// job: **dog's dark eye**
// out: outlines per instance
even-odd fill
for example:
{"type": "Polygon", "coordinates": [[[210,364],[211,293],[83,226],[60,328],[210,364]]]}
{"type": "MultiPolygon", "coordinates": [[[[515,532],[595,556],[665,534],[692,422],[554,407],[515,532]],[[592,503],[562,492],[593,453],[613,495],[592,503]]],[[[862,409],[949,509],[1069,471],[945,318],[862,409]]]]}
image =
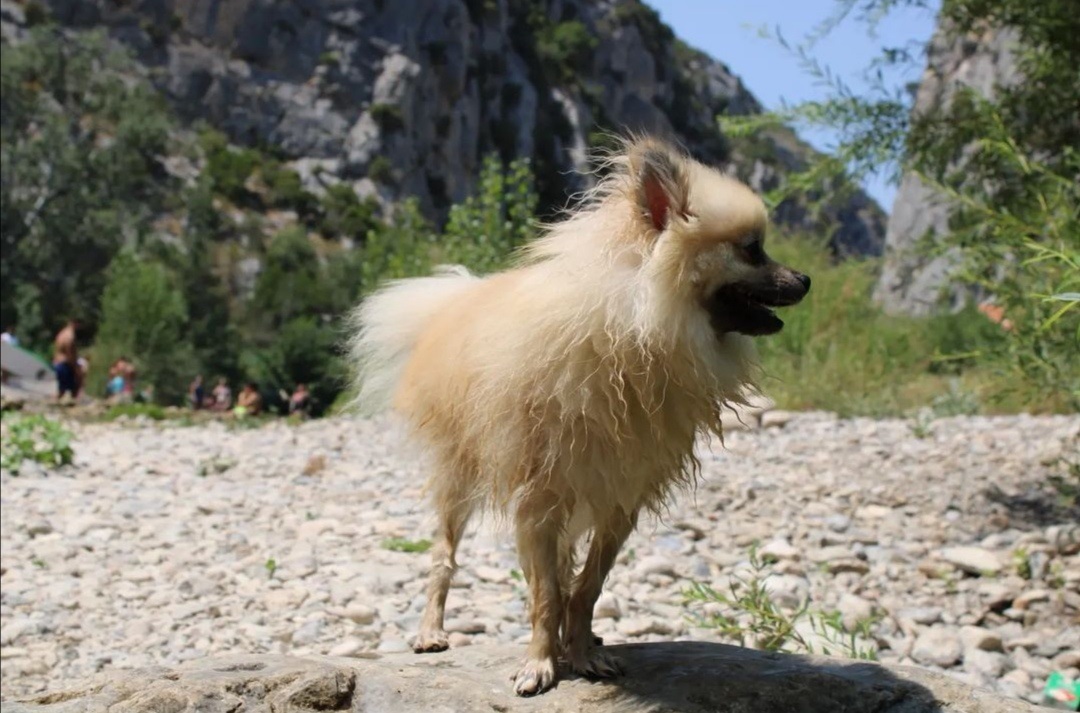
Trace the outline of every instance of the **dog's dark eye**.
{"type": "Polygon", "coordinates": [[[763,264],[767,259],[761,239],[755,239],[750,243],[743,247],[748,260],[752,264],[763,264]]]}

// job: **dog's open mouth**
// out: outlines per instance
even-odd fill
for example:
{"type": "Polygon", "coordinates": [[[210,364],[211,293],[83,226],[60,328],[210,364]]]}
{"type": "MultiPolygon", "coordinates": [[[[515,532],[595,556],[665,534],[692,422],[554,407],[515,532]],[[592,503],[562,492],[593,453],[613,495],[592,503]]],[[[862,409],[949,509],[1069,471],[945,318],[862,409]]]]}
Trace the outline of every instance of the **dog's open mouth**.
{"type": "Polygon", "coordinates": [[[784,322],[776,315],[774,308],[795,305],[806,295],[806,287],[763,289],[740,284],[732,284],[717,289],[707,301],[705,306],[710,315],[712,326],[718,334],[736,332],[751,336],[763,336],[777,333],[783,328],[784,322]]]}

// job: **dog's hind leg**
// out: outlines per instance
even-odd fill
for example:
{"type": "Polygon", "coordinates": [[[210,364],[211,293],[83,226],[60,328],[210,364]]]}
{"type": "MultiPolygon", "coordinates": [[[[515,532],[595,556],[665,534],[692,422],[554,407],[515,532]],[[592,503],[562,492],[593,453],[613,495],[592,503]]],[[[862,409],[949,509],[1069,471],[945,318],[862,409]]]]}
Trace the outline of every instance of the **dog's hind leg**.
{"type": "Polygon", "coordinates": [[[575,581],[574,586],[566,607],[563,631],[564,652],[572,670],[582,675],[594,678],[605,678],[619,675],[623,672],[620,662],[604,650],[592,632],[593,609],[602,589],[603,584],[623,544],[633,529],[636,522],[636,513],[629,515],[618,510],[604,523],[599,524],[594,533],[587,558],[575,581]]]}
{"type": "Polygon", "coordinates": [[[446,632],[444,628],[445,604],[453,575],[457,568],[456,553],[460,540],[473,508],[473,501],[456,487],[452,486],[439,492],[436,498],[439,523],[432,551],[432,565],[427,590],[427,601],[421,620],[419,633],[413,643],[413,648],[416,653],[436,652],[446,650],[449,646],[446,632]]]}
{"type": "Polygon", "coordinates": [[[519,505],[516,519],[518,556],[529,587],[532,634],[525,661],[514,677],[516,694],[528,696],[544,692],[555,684],[559,646],[559,632],[564,604],[564,595],[560,564],[566,564],[559,551],[565,540],[566,504],[560,501],[560,496],[549,491],[531,495],[519,505]]]}

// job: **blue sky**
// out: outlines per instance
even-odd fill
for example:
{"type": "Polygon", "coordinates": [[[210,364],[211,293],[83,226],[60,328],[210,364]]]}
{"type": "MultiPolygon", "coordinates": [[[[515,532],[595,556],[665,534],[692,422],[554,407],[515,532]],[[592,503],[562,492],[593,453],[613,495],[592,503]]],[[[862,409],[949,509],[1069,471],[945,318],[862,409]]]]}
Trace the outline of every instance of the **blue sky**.
{"type": "MultiPolygon", "coordinates": [[[[760,29],[777,30],[792,44],[798,44],[837,8],[836,0],[647,0],[681,39],[728,65],[754,95],[768,108],[778,108],[783,100],[792,103],[821,97],[826,93],[800,67],[797,59],[773,39],[761,36],[760,29]]],[[[883,47],[903,46],[914,40],[925,43],[932,33],[938,0],[929,0],[930,9],[909,8],[895,11],[876,27],[876,37],[871,37],[867,26],[850,18],[813,46],[813,56],[855,89],[866,86],[862,73],[883,47]]],[[[865,187],[889,211],[896,188],[879,179],[873,179],[865,187]]],[[[827,150],[835,135],[827,131],[808,133],[803,130],[802,135],[818,148],[827,150]]],[[[921,66],[893,79],[901,83],[918,80],[921,66]]]]}

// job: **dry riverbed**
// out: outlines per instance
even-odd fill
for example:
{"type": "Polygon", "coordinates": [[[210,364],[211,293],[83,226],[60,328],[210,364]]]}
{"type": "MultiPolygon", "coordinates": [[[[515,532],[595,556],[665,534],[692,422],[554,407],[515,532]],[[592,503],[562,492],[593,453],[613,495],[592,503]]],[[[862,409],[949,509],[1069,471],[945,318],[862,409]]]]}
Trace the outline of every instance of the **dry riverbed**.
{"type": "MultiPolygon", "coordinates": [[[[422,606],[427,555],[405,551],[428,534],[431,521],[422,499],[423,466],[390,420],[355,421],[334,419],[294,427],[278,423],[256,429],[138,424],[75,424],[75,464],[51,472],[27,464],[18,476],[3,472],[0,571],[2,692],[5,697],[58,688],[105,668],[179,662],[216,653],[354,653],[405,650],[422,606]]],[[[1080,417],[961,417],[916,424],[903,420],[847,420],[812,414],[767,416],[767,428],[729,433],[726,446],[702,444],[703,481],[695,492],[681,496],[662,521],[649,521],[628,543],[598,605],[596,631],[609,642],[718,637],[691,616],[708,610],[684,603],[683,591],[695,579],[721,588],[734,576],[747,576],[748,551],[759,542],[773,598],[791,606],[809,597],[815,609],[838,612],[848,627],[871,619],[869,644],[880,659],[942,669],[968,682],[1035,701],[1050,671],[1080,675],[1080,533],[1077,510],[1048,485],[1080,458],[1080,417]]],[[[524,592],[510,539],[482,523],[465,542],[448,612],[451,643],[522,642],[527,638],[524,592]]]]}

